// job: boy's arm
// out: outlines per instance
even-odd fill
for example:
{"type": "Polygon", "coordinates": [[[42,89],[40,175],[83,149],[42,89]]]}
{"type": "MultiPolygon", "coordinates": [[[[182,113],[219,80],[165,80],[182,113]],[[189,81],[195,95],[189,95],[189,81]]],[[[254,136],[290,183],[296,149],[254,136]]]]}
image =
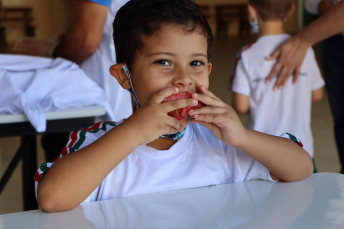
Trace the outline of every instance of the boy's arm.
{"type": "Polygon", "coordinates": [[[174,118],[167,115],[168,112],[185,107],[197,105],[198,101],[194,99],[184,99],[162,103],[165,98],[177,92],[178,88],[170,87],[162,90],[153,95],[148,104],[143,106],[124,122],[111,130],[91,144],[79,150],[69,154],[56,161],[41,179],[37,187],[37,198],[42,209],[48,212],[53,212],[70,210],[78,205],[87,198],[116,166],[121,162],[139,145],[143,145],[153,141],[163,134],[174,134],[183,130],[181,123],[174,118]]]}
{"type": "Polygon", "coordinates": [[[323,96],[323,87],[320,88],[316,90],[312,91],[312,102],[318,102],[322,100],[323,96]]]}
{"type": "Polygon", "coordinates": [[[233,108],[237,113],[241,114],[245,114],[249,113],[250,107],[249,101],[249,97],[243,94],[238,93],[234,92],[233,91],[232,106],[233,108]]]}
{"type": "Polygon", "coordinates": [[[325,84],[324,78],[321,72],[313,50],[314,49],[310,49],[309,51],[311,60],[311,64],[309,68],[310,68],[309,76],[312,77],[311,80],[312,98],[312,102],[317,102],[322,100],[323,96],[323,88],[325,84]]]}
{"type": "Polygon", "coordinates": [[[306,178],[313,173],[313,164],[312,159],[308,153],[304,149],[294,142],[288,139],[265,134],[255,131],[249,129],[245,129],[245,139],[237,148],[266,167],[271,173],[272,178],[280,181],[291,182],[298,181],[306,178]]]}
{"type": "Polygon", "coordinates": [[[127,123],[122,123],[113,129],[93,143],[86,147],[70,154],[56,161],[53,165],[40,181],[37,188],[37,199],[42,209],[48,212],[53,212],[69,210],[75,207],[85,200],[110,172],[135,149],[137,143],[133,137],[134,136],[133,129],[129,127],[127,123]]]}
{"type": "Polygon", "coordinates": [[[301,180],[309,176],[313,173],[313,163],[311,157],[304,149],[294,142],[288,139],[273,136],[257,132],[243,127],[242,123],[233,109],[218,98],[204,87],[199,87],[203,94],[193,93],[192,96],[208,106],[189,111],[189,114],[195,118],[190,122],[200,124],[212,131],[218,139],[230,146],[234,147],[259,162],[269,170],[275,179],[289,182],[301,180]]]}

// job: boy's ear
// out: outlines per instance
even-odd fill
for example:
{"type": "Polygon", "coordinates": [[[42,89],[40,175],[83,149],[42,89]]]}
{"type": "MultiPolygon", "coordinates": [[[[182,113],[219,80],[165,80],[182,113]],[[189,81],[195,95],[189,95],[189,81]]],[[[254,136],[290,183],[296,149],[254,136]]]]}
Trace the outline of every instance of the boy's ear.
{"type": "Polygon", "coordinates": [[[120,85],[121,85],[123,89],[130,89],[130,83],[126,74],[121,63],[117,63],[119,64],[112,65],[109,70],[111,75],[115,77],[120,85]]]}
{"type": "Polygon", "coordinates": [[[288,16],[287,14],[288,19],[292,16],[295,11],[295,3],[292,3],[290,8],[288,12],[288,16]]]}
{"type": "Polygon", "coordinates": [[[209,62],[208,65],[208,75],[210,75],[212,68],[212,63],[209,62]]]}
{"type": "Polygon", "coordinates": [[[256,12],[253,6],[249,4],[248,5],[248,9],[250,21],[254,21],[257,15],[256,16],[256,12]]]}

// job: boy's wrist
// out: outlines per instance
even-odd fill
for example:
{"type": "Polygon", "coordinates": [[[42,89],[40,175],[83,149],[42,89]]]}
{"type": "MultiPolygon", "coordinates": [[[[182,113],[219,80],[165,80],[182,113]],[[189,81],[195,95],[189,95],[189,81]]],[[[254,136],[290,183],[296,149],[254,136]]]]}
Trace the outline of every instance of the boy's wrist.
{"type": "Polygon", "coordinates": [[[126,120],[121,124],[122,126],[122,128],[124,128],[126,133],[128,133],[128,135],[132,138],[128,141],[132,142],[134,147],[136,147],[140,145],[140,139],[136,130],[135,125],[134,125],[130,122],[130,118],[126,120]]]}
{"type": "Polygon", "coordinates": [[[249,132],[250,130],[248,128],[244,127],[241,135],[238,140],[237,144],[234,146],[233,147],[243,152],[245,152],[246,147],[247,149],[247,144],[249,144],[249,141],[248,141],[250,133],[249,132]]]}

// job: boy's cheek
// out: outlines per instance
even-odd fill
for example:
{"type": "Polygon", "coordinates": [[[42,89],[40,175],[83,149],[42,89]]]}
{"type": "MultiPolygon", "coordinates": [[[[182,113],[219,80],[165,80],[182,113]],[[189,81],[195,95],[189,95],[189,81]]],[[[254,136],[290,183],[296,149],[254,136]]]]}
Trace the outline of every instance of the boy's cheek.
{"type": "Polygon", "coordinates": [[[208,90],[209,86],[209,80],[205,80],[205,81],[197,83],[196,86],[196,93],[202,93],[200,87],[203,86],[205,86],[208,90]]]}

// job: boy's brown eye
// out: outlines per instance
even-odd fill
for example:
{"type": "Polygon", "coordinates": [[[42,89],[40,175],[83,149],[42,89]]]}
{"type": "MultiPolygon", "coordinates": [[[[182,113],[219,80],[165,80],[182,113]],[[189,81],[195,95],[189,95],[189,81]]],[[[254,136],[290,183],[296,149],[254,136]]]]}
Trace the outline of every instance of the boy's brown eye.
{"type": "Polygon", "coordinates": [[[204,62],[202,61],[193,61],[189,64],[192,66],[199,66],[204,65],[204,62]]]}
{"type": "Polygon", "coordinates": [[[170,66],[171,65],[169,61],[167,60],[158,60],[153,63],[155,63],[165,66],[170,66]]]}

